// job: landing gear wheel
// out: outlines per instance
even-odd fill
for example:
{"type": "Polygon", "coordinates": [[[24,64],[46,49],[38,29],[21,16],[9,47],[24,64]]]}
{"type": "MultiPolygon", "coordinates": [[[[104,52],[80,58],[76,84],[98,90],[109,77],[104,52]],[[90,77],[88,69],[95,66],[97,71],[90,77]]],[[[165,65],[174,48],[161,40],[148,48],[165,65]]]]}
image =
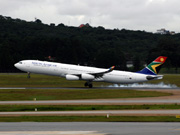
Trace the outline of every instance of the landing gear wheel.
{"type": "Polygon", "coordinates": [[[93,86],[92,82],[87,82],[83,85],[86,87],[92,88],[93,86]]]}
{"type": "Polygon", "coordinates": [[[92,88],[94,86],[91,84],[89,84],[89,88],[92,88]]]}
{"type": "Polygon", "coordinates": [[[89,86],[88,82],[87,81],[84,85],[85,87],[89,86]]]}

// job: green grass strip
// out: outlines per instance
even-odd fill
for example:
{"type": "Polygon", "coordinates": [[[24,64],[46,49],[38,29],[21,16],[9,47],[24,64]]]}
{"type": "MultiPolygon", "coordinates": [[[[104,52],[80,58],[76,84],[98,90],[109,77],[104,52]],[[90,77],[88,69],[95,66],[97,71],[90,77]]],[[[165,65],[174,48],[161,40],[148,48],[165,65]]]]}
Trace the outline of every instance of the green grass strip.
{"type": "Polygon", "coordinates": [[[104,116],[26,116],[10,117],[6,117],[2,116],[4,117],[0,117],[0,122],[180,122],[180,119],[178,119],[174,116],[111,116],[108,118],[104,116]]]}
{"type": "Polygon", "coordinates": [[[0,101],[17,101],[28,100],[32,100],[35,98],[38,100],[68,100],[87,99],[103,99],[122,98],[128,98],[147,97],[151,97],[168,96],[172,94],[168,93],[167,93],[155,91],[141,91],[125,89],[124,90],[108,89],[102,90],[104,89],[93,89],[81,90],[75,89],[71,90],[71,89],[66,90],[64,89],[42,89],[35,90],[37,89],[16,90],[12,89],[14,90],[0,90],[0,101]]]}

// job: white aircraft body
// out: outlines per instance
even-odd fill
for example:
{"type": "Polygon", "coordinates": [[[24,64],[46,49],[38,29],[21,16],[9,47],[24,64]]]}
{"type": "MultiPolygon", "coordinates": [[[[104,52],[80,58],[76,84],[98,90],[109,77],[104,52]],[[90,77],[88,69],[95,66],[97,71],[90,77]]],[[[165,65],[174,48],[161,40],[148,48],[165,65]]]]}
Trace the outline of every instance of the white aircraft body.
{"type": "Polygon", "coordinates": [[[24,60],[17,63],[14,66],[22,71],[27,72],[28,72],[28,78],[30,78],[30,73],[40,74],[58,76],[66,78],[68,80],[82,80],[86,81],[85,86],[89,86],[91,88],[93,87],[92,82],[95,81],[107,82],[111,83],[122,84],[136,83],[143,82],[151,80],[160,79],[162,79],[163,75],[156,75],[159,71],[161,66],[165,61],[167,57],[161,56],[160,56],[145,68],[142,70],[138,72],[128,72],[124,71],[114,70],[114,66],[108,69],[99,68],[83,66],[69,64],[65,64],[52,62],[43,61],[35,60],[24,60]]]}

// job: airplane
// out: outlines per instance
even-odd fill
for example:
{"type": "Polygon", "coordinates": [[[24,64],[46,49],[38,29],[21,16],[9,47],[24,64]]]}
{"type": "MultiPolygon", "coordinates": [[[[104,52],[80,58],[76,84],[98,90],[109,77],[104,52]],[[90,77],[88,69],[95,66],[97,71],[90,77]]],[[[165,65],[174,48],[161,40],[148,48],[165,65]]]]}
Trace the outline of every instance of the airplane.
{"type": "Polygon", "coordinates": [[[140,71],[136,72],[130,72],[124,71],[114,70],[115,66],[110,67],[109,69],[97,68],[93,67],[83,66],[68,64],[64,64],[60,63],[43,61],[35,60],[23,60],[13,65],[20,70],[28,73],[28,78],[30,78],[30,73],[40,74],[56,76],[64,77],[65,78],[72,81],[75,80],[82,80],[86,81],[84,85],[86,87],[92,88],[93,86],[92,82],[96,81],[99,82],[106,82],[120,84],[127,84],[138,83],[153,80],[162,79],[164,75],[156,75],[158,74],[160,69],[166,60],[168,58],[164,56],[160,56],[157,58],[146,67],[140,71]]]}

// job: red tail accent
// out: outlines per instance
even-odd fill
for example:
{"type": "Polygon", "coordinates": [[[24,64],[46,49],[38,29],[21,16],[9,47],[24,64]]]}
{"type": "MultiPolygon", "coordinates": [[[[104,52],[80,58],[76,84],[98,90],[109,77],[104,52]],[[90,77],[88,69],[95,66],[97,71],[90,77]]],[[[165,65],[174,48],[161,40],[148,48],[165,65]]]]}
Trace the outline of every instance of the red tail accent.
{"type": "Polygon", "coordinates": [[[163,63],[166,61],[167,57],[163,56],[159,56],[155,61],[154,59],[154,62],[158,62],[163,63]]]}

